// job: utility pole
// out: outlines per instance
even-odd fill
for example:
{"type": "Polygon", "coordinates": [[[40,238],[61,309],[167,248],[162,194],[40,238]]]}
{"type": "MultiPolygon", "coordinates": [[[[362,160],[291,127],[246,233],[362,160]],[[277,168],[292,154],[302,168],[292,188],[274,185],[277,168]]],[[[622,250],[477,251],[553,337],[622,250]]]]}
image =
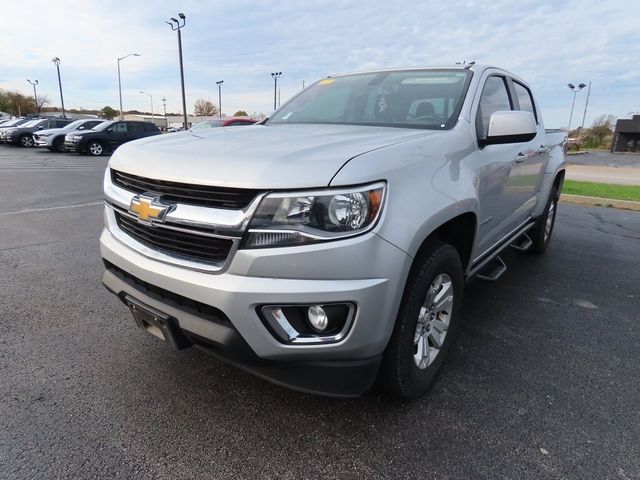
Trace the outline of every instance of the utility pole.
{"type": "Polygon", "coordinates": [[[578,137],[579,140],[583,131],[586,115],[588,105],[589,101],[591,86],[591,80],[588,85],[587,97],[586,100],[583,115],[581,127],[578,137]]]}
{"type": "Polygon", "coordinates": [[[282,89],[278,88],[278,107],[280,107],[281,103],[281,90],[282,89]]]}
{"type": "Polygon", "coordinates": [[[171,17],[171,22],[166,21],[173,31],[177,31],[178,39],[179,58],[180,72],[182,96],[183,118],[184,130],[188,130],[188,122],[186,108],[186,99],[184,81],[183,58],[181,36],[181,29],[186,25],[186,17],[183,13],[179,13],[178,16],[182,22],[181,24],[177,18],[171,17]]]}
{"type": "Polygon", "coordinates": [[[162,98],[163,106],[164,116],[166,120],[166,98],[164,97],[162,98]]]}
{"type": "Polygon", "coordinates": [[[59,89],[61,101],[62,111],[62,117],[66,119],[65,109],[64,104],[62,87],[61,82],[60,67],[59,69],[60,63],[60,59],[57,57],[53,57],[52,61],[56,66],[59,85],[59,89]]]}
{"type": "Polygon", "coordinates": [[[36,109],[36,112],[39,116],[40,112],[40,108],[38,102],[36,87],[37,84],[38,86],[38,80],[34,80],[33,83],[30,79],[26,79],[27,82],[33,86],[34,93],[34,97],[36,109]]]}
{"type": "Polygon", "coordinates": [[[272,72],[271,75],[274,79],[274,112],[277,108],[277,103],[276,105],[277,97],[277,80],[282,74],[282,72],[272,72]]]}
{"type": "Polygon", "coordinates": [[[216,83],[218,87],[219,93],[219,118],[222,118],[221,96],[221,84],[224,83],[224,80],[219,80],[221,81],[217,81],[216,83]]]}

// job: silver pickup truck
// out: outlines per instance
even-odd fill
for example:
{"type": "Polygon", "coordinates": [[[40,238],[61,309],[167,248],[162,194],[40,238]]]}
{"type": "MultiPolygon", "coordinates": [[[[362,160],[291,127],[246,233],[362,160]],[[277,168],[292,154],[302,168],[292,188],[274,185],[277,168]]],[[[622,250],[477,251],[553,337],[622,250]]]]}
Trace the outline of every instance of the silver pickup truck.
{"type": "Polygon", "coordinates": [[[424,394],[433,382],[460,327],[464,284],[474,277],[494,282],[506,268],[499,255],[506,246],[538,254],[545,252],[551,236],[564,175],[564,132],[545,131],[540,109],[525,80],[501,69],[476,65],[458,65],[453,67],[397,69],[330,76],[317,82],[280,107],[270,118],[255,126],[182,132],[134,141],[116,149],[104,176],[106,226],[101,239],[105,286],[129,307],[137,324],[177,349],[195,346],[270,381],[299,390],[335,396],[358,396],[376,382],[382,389],[407,398],[424,394]]]}

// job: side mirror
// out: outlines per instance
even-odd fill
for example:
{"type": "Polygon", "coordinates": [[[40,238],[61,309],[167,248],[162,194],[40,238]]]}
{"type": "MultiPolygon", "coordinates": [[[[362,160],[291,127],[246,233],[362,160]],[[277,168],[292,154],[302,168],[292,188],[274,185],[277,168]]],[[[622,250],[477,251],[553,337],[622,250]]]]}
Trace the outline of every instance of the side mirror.
{"type": "Polygon", "coordinates": [[[108,128],[106,131],[106,133],[110,134],[113,133],[113,128],[108,128]]]}
{"type": "Polygon", "coordinates": [[[38,130],[42,130],[44,127],[41,125],[37,127],[38,130]]]}
{"type": "Polygon", "coordinates": [[[496,111],[490,117],[487,138],[478,140],[481,147],[488,145],[497,144],[520,143],[531,141],[537,135],[537,128],[535,120],[533,116],[530,112],[522,111],[496,111]]]}
{"type": "Polygon", "coordinates": [[[80,130],[85,130],[85,127],[83,126],[81,126],[77,129],[80,130]]]}

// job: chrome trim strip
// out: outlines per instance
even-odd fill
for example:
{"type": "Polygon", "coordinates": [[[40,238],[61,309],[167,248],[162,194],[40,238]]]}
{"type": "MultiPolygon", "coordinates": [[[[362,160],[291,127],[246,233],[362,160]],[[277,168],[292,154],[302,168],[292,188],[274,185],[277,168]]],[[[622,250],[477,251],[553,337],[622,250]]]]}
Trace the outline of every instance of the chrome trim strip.
{"type": "MultiPolygon", "coordinates": [[[[231,236],[238,237],[242,236],[247,227],[252,216],[265,194],[257,195],[244,210],[221,209],[177,203],[175,209],[166,215],[165,221],[170,223],[211,229],[213,233],[224,236],[231,236]]],[[[136,194],[113,184],[110,180],[105,179],[105,196],[108,203],[128,211],[132,199],[136,194]]]]}
{"type": "Polygon", "coordinates": [[[351,302],[332,302],[323,305],[331,305],[340,304],[347,305],[348,309],[347,318],[341,331],[334,335],[323,336],[319,333],[318,336],[305,336],[301,334],[293,327],[284,314],[281,308],[288,307],[301,306],[300,304],[266,305],[261,308],[261,312],[266,320],[280,338],[287,343],[297,345],[307,345],[333,343],[339,343],[346,337],[349,332],[355,316],[355,305],[351,302]]]}
{"type": "MultiPolygon", "coordinates": [[[[222,235],[213,233],[203,232],[200,230],[195,230],[173,226],[166,223],[153,223],[151,227],[145,223],[141,224],[150,228],[166,229],[205,237],[234,240],[241,238],[241,236],[222,235]]],[[[138,222],[138,217],[135,215],[117,206],[105,202],[106,206],[111,208],[116,211],[121,215],[138,222]]]]}

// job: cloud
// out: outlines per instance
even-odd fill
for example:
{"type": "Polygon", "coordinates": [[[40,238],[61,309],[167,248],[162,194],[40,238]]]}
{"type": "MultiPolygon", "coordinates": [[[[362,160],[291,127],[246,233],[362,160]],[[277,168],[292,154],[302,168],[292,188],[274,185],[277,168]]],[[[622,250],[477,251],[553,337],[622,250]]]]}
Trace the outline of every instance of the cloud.
{"type": "MultiPolygon", "coordinates": [[[[603,112],[623,117],[627,112],[640,110],[640,66],[637,61],[640,45],[640,30],[625,1],[613,0],[605,3],[593,0],[559,2],[535,0],[451,3],[403,0],[380,2],[333,0],[308,0],[304,2],[243,0],[232,2],[211,1],[155,2],[55,2],[31,0],[29,9],[38,15],[25,15],[23,6],[12,2],[3,6],[3,17],[15,20],[4,23],[0,38],[4,53],[0,62],[0,88],[18,89],[29,94],[25,78],[38,78],[41,91],[57,104],[57,80],[51,57],[60,56],[66,105],[87,107],[118,106],[116,58],[136,51],[143,56],[122,61],[123,101],[126,108],[147,109],[148,99],[138,91],[152,92],[157,109],[165,95],[168,109],[176,112],[181,106],[176,36],[163,21],[182,10],[188,17],[183,37],[188,110],[199,96],[218,102],[215,81],[223,79],[223,108],[230,113],[239,109],[268,112],[272,108],[273,94],[271,71],[284,71],[280,81],[282,101],[299,91],[302,85],[332,73],[385,67],[448,64],[465,59],[502,66],[529,81],[537,95],[548,127],[566,127],[572,96],[565,84],[593,81],[587,124],[603,112]]],[[[575,107],[582,109],[586,94],[581,92],[575,107]]]]}

